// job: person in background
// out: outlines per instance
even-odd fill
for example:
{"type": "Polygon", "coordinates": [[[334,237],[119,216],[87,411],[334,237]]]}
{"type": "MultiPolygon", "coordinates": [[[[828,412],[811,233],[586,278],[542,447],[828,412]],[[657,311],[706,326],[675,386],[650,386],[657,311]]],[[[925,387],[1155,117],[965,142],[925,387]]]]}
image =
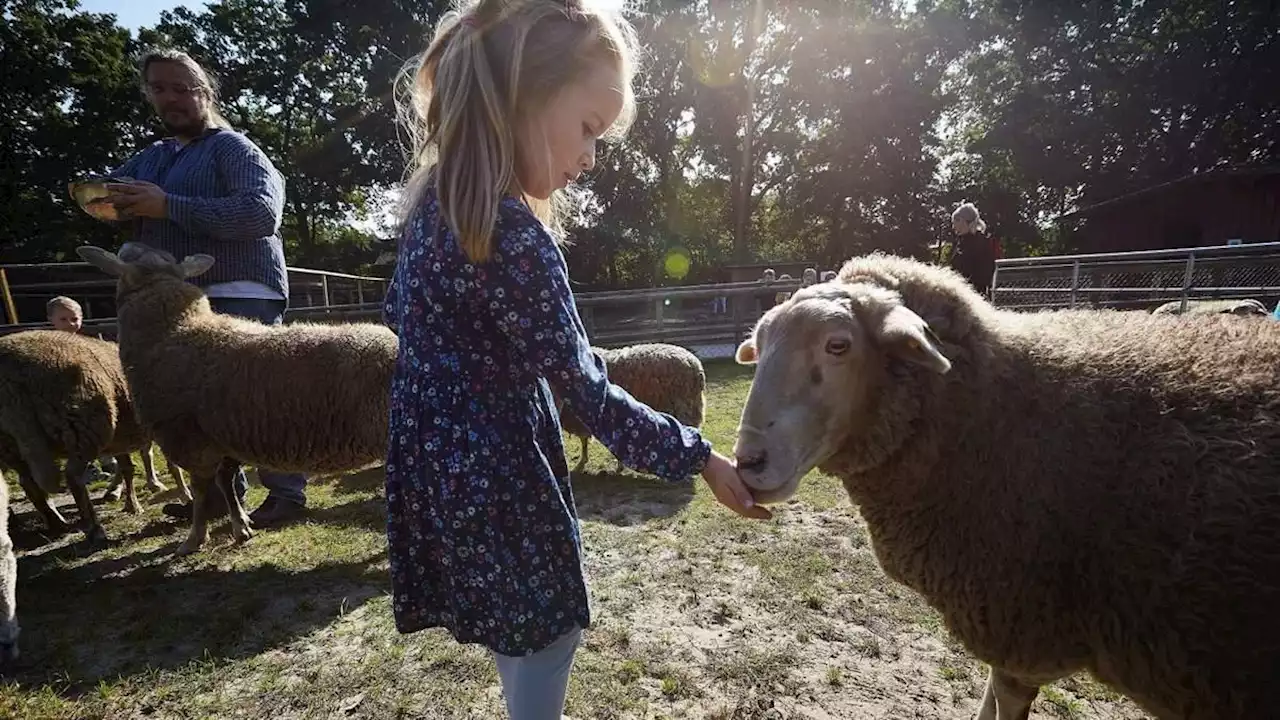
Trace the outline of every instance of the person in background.
{"type": "Polygon", "coordinates": [[[49,300],[46,304],[46,314],[48,322],[57,330],[75,333],[79,333],[82,329],[83,317],[82,307],[78,302],[68,296],[58,296],[49,300]]]}
{"type": "MultiPolygon", "coordinates": [[[[191,281],[203,287],[214,312],[239,316],[270,324],[280,324],[287,308],[288,281],[280,231],[284,199],[284,179],[259,147],[242,134],[234,131],[218,110],[217,86],[209,75],[188,53],[160,49],[143,55],[139,67],[143,91],[169,135],[145,148],[112,171],[112,175],[134,178],[133,182],[108,184],[109,199],[132,229],[133,239],[181,258],[194,253],[206,253],[216,258],[212,269],[191,281]]],[[[280,524],[299,518],[304,513],[306,476],[299,474],[279,474],[259,470],[260,480],[270,493],[262,505],[249,515],[256,528],[280,524]]],[[[228,512],[222,493],[207,494],[209,517],[217,517],[228,512]]],[[[191,507],[175,502],[163,507],[169,516],[190,519],[191,507]]],[[[242,469],[233,484],[242,500],[248,485],[242,469]]]]}
{"type": "Polygon", "coordinates": [[[985,296],[989,293],[995,268],[995,261],[1001,257],[1002,250],[997,239],[986,234],[987,225],[981,218],[975,205],[969,202],[964,202],[952,213],[952,228],[957,237],[954,243],[951,261],[952,267],[967,279],[976,290],[985,296]]]}
{"type": "MultiPolygon", "coordinates": [[[[82,306],[75,300],[66,296],[57,296],[46,302],[46,314],[48,322],[57,330],[78,334],[82,331],[83,317],[82,306]]],[[[106,497],[118,498],[122,482],[116,475],[118,464],[114,457],[102,456],[87,466],[84,478],[85,484],[101,479],[114,478],[115,482],[108,488],[106,497]]]]}

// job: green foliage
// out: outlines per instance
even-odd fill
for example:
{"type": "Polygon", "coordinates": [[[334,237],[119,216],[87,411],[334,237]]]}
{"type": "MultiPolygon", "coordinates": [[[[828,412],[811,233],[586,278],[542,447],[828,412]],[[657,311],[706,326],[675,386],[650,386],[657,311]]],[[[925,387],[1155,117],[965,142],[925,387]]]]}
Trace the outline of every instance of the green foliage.
{"type": "MultiPolygon", "coordinates": [[[[1063,5],[1037,0],[859,0],[824,2],[642,0],[635,20],[646,50],[637,84],[640,111],[627,138],[602,150],[585,189],[568,256],[576,285],[584,290],[719,281],[726,263],[807,259],[831,268],[852,254],[878,249],[925,256],[931,243],[950,237],[949,212],[960,200],[974,201],[1010,256],[1068,250],[1051,220],[1076,207],[1225,163],[1277,163],[1280,22],[1266,4],[1197,0],[1145,3],[1129,0],[1063,5]],[[672,277],[664,260],[673,252],[688,253],[689,271],[672,277]]],[[[0,128],[1,252],[5,261],[64,260],[79,242],[115,243],[114,231],[78,212],[65,196],[68,179],[109,169],[161,133],[139,90],[132,59],[147,45],[176,44],[207,64],[222,84],[225,115],[265,150],[286,177],[285,241],[290,264],[355,271],[371,260],[370,236],[390,237],[395,229],[378,215],[405,172],[392,88],[398,72],[421,51],[446,3],[376,0],[358,4],[305,0],[225,0],[164,13],[159,23],[133,37],[108,15],[85,13],[71,0],[0,0],[0,128]]]]}

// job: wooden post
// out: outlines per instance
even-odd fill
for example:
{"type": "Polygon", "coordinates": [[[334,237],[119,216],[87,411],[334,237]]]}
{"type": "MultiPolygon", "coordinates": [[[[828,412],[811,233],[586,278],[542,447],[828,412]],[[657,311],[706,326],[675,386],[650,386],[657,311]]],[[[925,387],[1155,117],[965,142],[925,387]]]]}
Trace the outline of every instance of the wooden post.
{"type": "Polygon", "coordinates": [[[19,324],[18,316],[7,278],[6,270],[0,266],[0,289],[3,293],[3,297],[9,324],[19,324]]]}

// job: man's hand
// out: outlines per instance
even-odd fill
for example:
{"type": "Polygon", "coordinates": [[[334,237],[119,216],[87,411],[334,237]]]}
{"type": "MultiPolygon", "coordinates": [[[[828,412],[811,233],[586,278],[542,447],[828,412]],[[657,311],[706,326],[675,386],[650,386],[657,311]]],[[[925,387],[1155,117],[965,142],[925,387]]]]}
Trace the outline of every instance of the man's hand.
{"type": "Polygon", "coordinates": [[[742,481],[735,466],[725,456],[713,451],[701,475],[711,488],[714,495],[721,504],[744,517],[755,519],[772,519],[772,513],[764,507],[755,505],[751,494],[742,481]]]}
{"type": "Polygon", "coordinates": [[[167,196],[164,190],[157,185],[144,181],[134,181],[129,183],[108,183],[105,187],[111,194],[105,199],[114,205],[122,218],[129,219],[140,217],[158,219],[167,219],[167,196]]]}

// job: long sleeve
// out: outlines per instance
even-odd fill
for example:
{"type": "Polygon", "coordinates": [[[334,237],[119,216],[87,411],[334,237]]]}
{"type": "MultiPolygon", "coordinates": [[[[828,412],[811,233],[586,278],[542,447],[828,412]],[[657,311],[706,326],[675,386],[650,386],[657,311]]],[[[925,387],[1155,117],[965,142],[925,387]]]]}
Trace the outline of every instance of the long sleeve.
{"type": "Polygon", "coordinates": [[[681,481],[700,473],[712,449],[696,428],[685,426],[668,414],[655,411],[634,398],[622,388],[609,382],[602,361],[593,353],[573,299],[563,255],[543,226],[525,211],[504,207],[499,218],[493,261],[476,267],[480,298],[487,302],[499,329],[513,343],[528,369],[545,377],[563,397],[567,406],[622,463],[633,469],[647,472],[669,481],[681,481]]]}
{"type": "Polygon", "coordinates": [[[118,178],[125,177],[131,177],[136,171],[138,165],[143,154],[144,150],[133,155],[118,167],[113,169],[109,172],[109,176],[118,178]]]}
{"type": "Polygon", "coordinates": [[[262,151],[239,136],[223,132],[217,138],[219,142],[212,150],[219,174],[231,192],[225,197],[198,197],[169,194],[167,202],[168,218],[189,232],[209,235],[222,240],[253,241],[272,235],[278,230],[282,219],[284,195],[284,180],[262,151]]]}

